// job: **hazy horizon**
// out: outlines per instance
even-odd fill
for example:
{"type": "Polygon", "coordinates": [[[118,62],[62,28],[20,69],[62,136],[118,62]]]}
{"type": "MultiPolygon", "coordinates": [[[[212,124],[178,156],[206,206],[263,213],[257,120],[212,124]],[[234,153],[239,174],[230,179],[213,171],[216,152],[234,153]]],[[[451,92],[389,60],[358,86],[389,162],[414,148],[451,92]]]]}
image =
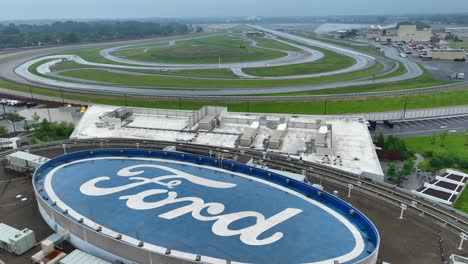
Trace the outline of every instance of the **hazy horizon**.
{"type": "Polygon", "coordinates": [[[221,0],[173,0],[169,2],[165,2],[150,0],[102,0],[98,1],[92,0],[71,1],[55,0],[40,1],[34,0],[18,0],[2,3],[2,11],[0,15],[0,20],[12,20],[79,19],[133,19],[156,18],[219,18],[259,16],[264,17],[306,16],[373,15],[393,15],[426,14],[459,13],[468,12],[468,0],[445,0],[442,5],[438,2],[431,0],[416,0],[412,1],[400,0],[389,1],[377,0],[330,0],[326,2],[314,0],[292,0],[288,1],[270,0],[239,0],[235,1],[221,0]]]}

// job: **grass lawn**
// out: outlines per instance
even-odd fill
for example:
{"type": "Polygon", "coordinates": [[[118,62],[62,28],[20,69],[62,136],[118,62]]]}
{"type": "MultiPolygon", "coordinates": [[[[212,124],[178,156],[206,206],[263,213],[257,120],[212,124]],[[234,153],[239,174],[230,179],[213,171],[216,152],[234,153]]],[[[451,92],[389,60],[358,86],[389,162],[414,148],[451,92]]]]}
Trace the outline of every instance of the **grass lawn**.
{"type": "MultiPolygon", "coordinates": [[[[312,62],[292,65],[258,68],[249,68],[242,70],[248,74],[258,76],[283,76],[298,75],[319,73],[333,71],[342,69],[350,67],[356,63],[354,59],[350,57],[341,55],[337,53],[328,51],[324,49],[320,51],[325,53],[325,57],[319,60],[312,62]]],[[[314,47],[315,50],[319,48],[314,47]]]]}
{"type": "Polygon", "coordinates": [[[197,64],[210,63],[218,63],[221,56],[221,62],[227,63],[265,60],[277,58],[287,55],[286,53],[277,51],[267,50],[250,46],[250,43],[244,40],[226,36],[214,36],[210,37],[176,42],[176,45],[152,48],[145,53],[140,53],[132,56],[131,59],[139,61],[167,63],[193,63],[197,64]]]}
{"type": "MultiPolygon", "coordinates": [[[[468,159],[468,146],[464,144],[467,143],[468,145],[468,134],[462,133],[457,133],[455,134],[448,134],[442,146],[442,140],[440,136],[434,136],[435,140],[435,144],[431,144],[432,136],[409,138],[405,138],[408,148],[424,156],[427,159],[422,163],[420,164],[420,168],[425,171],[434,171],[439,170],[445,167],[432,167],[430,163],[431,155],[428,153],[450,153],[464,159],[468,159]]],[[[468,172],[467,168],[463,171],[468,172]]],[[[455,167],[455,169],[464,169],[455,167]]]]}
{"type": "Polygon", "coordinates": [[[461,42],[447,41],[449,47],[454,49],[458,49],[462,47],[466,49],[468,48],[468,40],[464,40],[461,42]]]}
{"type": "Polygon", "coordinates": [[[468,213],[468,188],[465,187],[465,188],[458,198],[453,206],[454,208],[466,213],[468,213]]]}
{"type": "Polygon", "coordinates": [[[98,81],[137,86],[170,87],[218,88],[255,88],[300,85],[322,84],[324,83],[344,81],[370,76],[379,72],[384,66],[378,63],[377,65],[365,70],[333,76],[328,76],[313,78],[308,78],[285,80],[269,80],[265,79],[255,80],[227,80],[205,79],[195,79],[171,76],[139,76],[128,74],[121,74],[98,69],[83,69],[73,70],[61,73],[61,75],[80,79],[98,81]]]}
{"type": "Polygon", "coordinates": [[[273,39],[261,38],[254,38],[254,39],[257,43],[257,45],[262,47],[269,48],[277,49],[281,50],[290,51],[300,51],[301,49],[288,45],[284,43],[279,42],[273,39]]]}
{"type": "MultiPolygon", "coordinates": [[[[204,105],[218,105],[227,106],[229,111],[286,113],[297,114],[343,114],[348,113],[403,110],[405,102],[405,97],[380,97],[345,100],[327,100],[281,101],[283,100],[263,102],[227,101],[191,100],[163,99],[144,97],[127,97],[127,105],[132,106],[155,108],[176,109],[185,109],[190,110],[197,109],[204,105]]],[[[414,109],[464,105],[468,104],[468,89],[460,89],[445,92],[408,96],[408,100],[407,109],[414,109]]],[[[92,95],[69,92],[63,92],[66,99],[98,104],[119,105],[125,105],[125,101],[124,96],[92,95]]],[[[27,93],[41,94],[46,96],[57,97],[62,96],[59,92],[50,90],[26,86],[13,83],[0,79],[0,87],[27,93]]]]}

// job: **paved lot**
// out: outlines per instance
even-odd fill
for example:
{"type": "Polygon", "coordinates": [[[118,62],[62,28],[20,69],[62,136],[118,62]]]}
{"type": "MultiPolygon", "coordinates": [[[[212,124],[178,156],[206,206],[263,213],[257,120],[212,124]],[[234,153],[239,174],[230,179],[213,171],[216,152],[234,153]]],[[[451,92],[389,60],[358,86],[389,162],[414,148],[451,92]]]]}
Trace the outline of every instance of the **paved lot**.
{"type": "Polygon", "coordinates": [[[423,61],[421,62],[428,71],[435,77],[440,80],[452,80],[450,76],[451,74],[461,72],[468,74],[468,63],[466,62],[444,61],[423,61]]]}
{"type": "Polygon", "coordinates": [[[395,135],[401,137],[413,137],[428,136],[434,134],[438,134],[443,132],[454,133],[460,133],[468,131],[468,116],[458,116],[460,117],[439,118],[427,119],[423,120],[405,121],[394,122],[394,127],[390,128],[382,123],[378,123],[375,131],[371,131],[372,135],[378,135],[380,132],[387,136],[390,135],[395,135]]]}

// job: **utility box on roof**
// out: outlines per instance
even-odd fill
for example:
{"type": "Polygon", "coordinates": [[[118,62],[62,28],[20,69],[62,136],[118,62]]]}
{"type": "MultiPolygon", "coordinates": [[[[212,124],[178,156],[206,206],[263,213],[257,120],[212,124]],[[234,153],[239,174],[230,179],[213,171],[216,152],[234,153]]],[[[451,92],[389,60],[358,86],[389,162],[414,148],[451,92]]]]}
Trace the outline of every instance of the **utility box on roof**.
{"type": "Polygon", "coordinates": [[[37,242],[36,241],[35,235],[33,231],[29,229],[23,229],[21,232],[15,235],[9,239],[12,252],[13,253],[17,255],[21,255],[33,247],[34,247],[37,242]]]}
{"type": "Polygon", "coordinates": [[[31,168],[35,170],[50,159],[43,157],[26,152],[22,151],[18,151],[11,154],[7,156],[7,159],[10,165],[17,168],[31,168]]]}
{"type": "Polygon", "coordinates": [[[35,234],[32,230],[28,229],[24,229],[21,231],[2,223],[0,223],[0,248],[17,255],[21,255],[30,249],[35,246],[36,242],[35,234]]]}
{"type": "Polygon", "coordinates": [[[199,121],[199,129],[202,130],[210,130],[215,127],[216,127],[217,117],[217,115],[208,115],[199,121]]]}

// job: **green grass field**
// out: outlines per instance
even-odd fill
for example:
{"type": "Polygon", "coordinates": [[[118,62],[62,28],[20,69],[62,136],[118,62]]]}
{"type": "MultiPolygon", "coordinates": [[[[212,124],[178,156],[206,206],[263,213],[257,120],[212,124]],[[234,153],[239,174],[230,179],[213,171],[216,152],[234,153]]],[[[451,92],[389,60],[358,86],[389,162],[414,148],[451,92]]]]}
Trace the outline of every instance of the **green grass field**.
{"type": "Polygon", "coordinates": [[[260,38],[256,38],[254,39],[257,43],[257,45],[262,47],[276,49],[288,51],[300,51],[300,49],[277,41],[273,39],[260,38]]]}
{"type": "Polygon", "coordinates": [[[315,78],[311,78],[284,80],[233,80],[199,79],[193,79],[181,77],[169,76],[139,76],[128,74],[124,74],[109,72],[105,70],[93,69],[83,69],[73,70],[60,73],[64,76],[88,80],[107,82],[127,85],[140,86],[165,87],[184,88],[182,87],[211,88],[253,88],[272,87],[296,85],[303,85],[318,84],[343,81],[370,76],[380,71],[384,67],[380,64],[365,70],[344,74],[332,76],[327,76],[315,78]]]}
{"type": "Polygon", "coordinates": [[[258,48],[250,46],[250,43],[243,40],[227,36],[213,36],[205,38],[182,41],[178,41],[176,45],[151,48],[145,53],[141,53],[131,56],[132,60],[149,62],[172,63],[192,63],[197,64],[218,63],[220,57],[222,62],[228,63],[239,62],[266,60],[282,57],[287,53],[258,48]]]}
{"type": "MultiPolygon", "coordinates": [[[[325,57],[319,60],[312,62],[292,65],[271,67],[257,68],[252,68],[244,69],[243,71],[248,74],[256,76],[283,76],[298,75],[319,73],[333,71],[342,69],[350,67],[356,63],[354,59],[350,57],[346,56],[333,52],[327,50],[321,49],[320,51],[324,53],[325,57]]],[[[313,48],[318,50],[320,49],[315,47],[313,48]]]]}
{"type": "Polygon", "coordinates": [[[466,49],[468,48],[468,40],[464,40],[460,42],[448,41],[448,45],[449,47],[454,49],[458,49],[462,47],[466,49]]]}
{"type": "MultiPolygon", "coordinates": [[[[442,145],[442,140],[439,135],[434,136],[435,140],[434,144],[431,143],[432,136],[410,138],[404,139],[407,144],[408,148],[424,156],[427,159],[422,163],[420,164],[420,168],[425,171],[436,171],[444,168],[442,167],[432,167],[429,162],[431,158],[430,156],[434,155],[436,153],[451,153],[458,156],[463,158],[468,159],[468,146],[464,143],[468,143],[467,139],[468,135],[463,133],[459,133],[455,134],[448,134],[442,145]]],[[[455,167],[455,169],[463,170],[463,169],[455,167]]],[[[468,173],[468,169],[464,171],[468,173]]]]}

